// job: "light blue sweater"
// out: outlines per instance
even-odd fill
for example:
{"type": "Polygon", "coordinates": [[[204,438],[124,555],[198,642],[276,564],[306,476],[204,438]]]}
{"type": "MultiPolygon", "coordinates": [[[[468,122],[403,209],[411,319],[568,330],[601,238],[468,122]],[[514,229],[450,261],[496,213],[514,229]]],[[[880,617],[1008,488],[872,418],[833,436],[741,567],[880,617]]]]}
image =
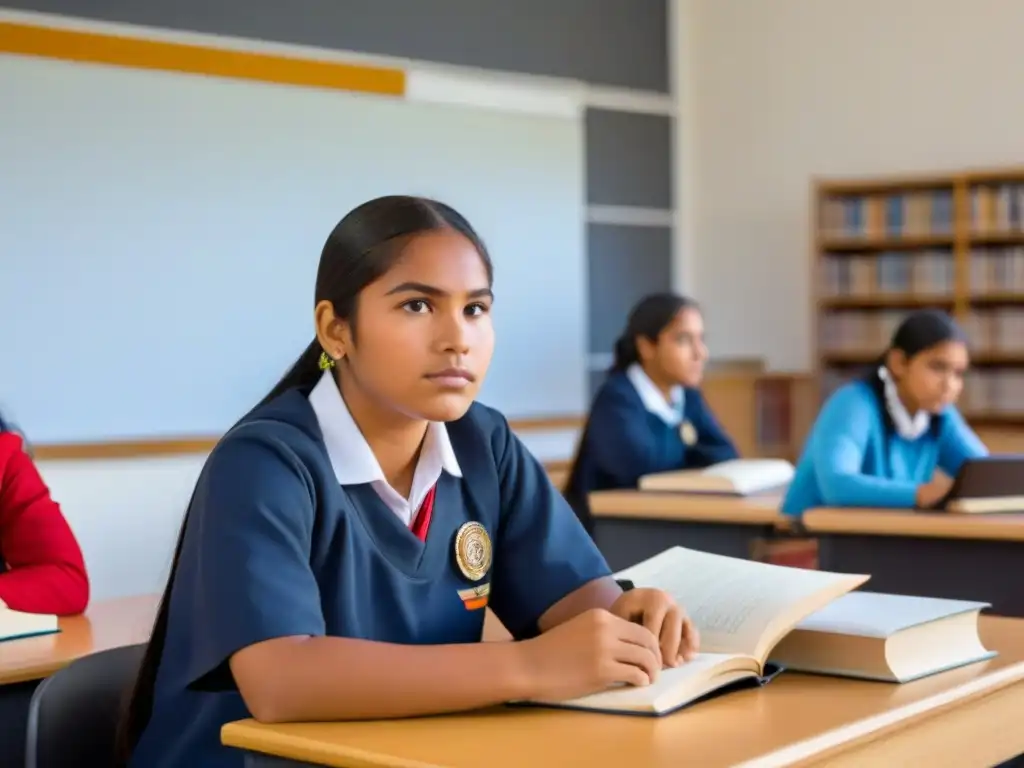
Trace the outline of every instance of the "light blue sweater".
{"type": "Polygon", "coordinates": [[[868,381],[854,381],[838,389],[825,403],[814,424],[781,507],[783,514],[798,516],[808,509],[820,507],[914,508],[917,485],[928,482],[937,467],[952,478],[966,459],[987,455],[987,450],[953,405],[934,418],[931,429],[915,440],[907,440],[897,435],[880,396],[868,381]]]}

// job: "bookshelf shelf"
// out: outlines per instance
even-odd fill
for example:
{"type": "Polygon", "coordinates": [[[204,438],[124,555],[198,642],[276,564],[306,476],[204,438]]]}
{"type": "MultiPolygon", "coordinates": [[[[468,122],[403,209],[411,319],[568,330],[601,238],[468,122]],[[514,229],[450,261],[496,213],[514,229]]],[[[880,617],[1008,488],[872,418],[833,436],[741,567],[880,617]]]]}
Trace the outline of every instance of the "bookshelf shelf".
{"type": "Polygon", "coordinates": [[[912,308],[943,305],[952,306],[955,300],[953,296],[902,294],[882,294],[878,295],[865,295],[827,296],[820,299],[821,306],[825,309],[863,309],[886,308],[912,308]]]}
{"type": "Polygon", "coordinates": [[[813,226],[817,380],[821,398],[875,362],[907,310],[933,306],[954,313],[972,341],[972,369],[965,384],[963,409],[972,422],[999,427],[1024,427],[1024,167],[915,176],[820,181],[815,184],[813,226]]]}
{"type": "Polygon", "coordinates": [[[980,305],[1019,304],[1022,302],[1022,294],[1008,291],[991,291],[993,292],[977,293],[973,294],[969,299],[970,303],[980,305]]]}
{"type": "Polygon", "coordinates": [[[821,251],[840,253],[845,252],[875,252],[891,250],[902,251],[909,251],[928,248],[943,247],[951,248],[953,244],[953,238],[948,235],[940,236],[893,237],[881,238],[841,237],[827,237],[822,240],[821,251]]]}
{"type": "Polygon", "coordinates": [[[988,426],[994,425],[999,426],[1015,426],[1019,427],[1024,426],[1024,412],[1018,413],[994,413],[979,411],[967,411],[964,416],[973,424],[988,426]]]}
{"type": "Polygon", "coordinates": [[[974,243],[978,245],[1024,245],[1024,232],[979,232],[975,231],[971,233],[971,238],[974,243]]]}
{"type": "Polygon", "coordinates": [[[1004,353],[996,351],[975,351],[972,357],[972,363],[976,366],[1024,366],[1024,353],[1004,353]]]}

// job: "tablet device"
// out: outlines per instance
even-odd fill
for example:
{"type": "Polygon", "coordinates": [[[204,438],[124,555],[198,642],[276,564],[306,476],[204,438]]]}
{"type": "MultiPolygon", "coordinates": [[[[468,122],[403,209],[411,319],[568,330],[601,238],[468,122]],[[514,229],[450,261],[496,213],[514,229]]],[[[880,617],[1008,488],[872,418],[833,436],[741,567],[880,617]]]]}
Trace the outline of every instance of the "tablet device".
{"type": "Polygon", "coordinates": [[[948,494],[936,505],[936,509],[961,514],[1024,513],[1024,456],[1011,455],[981,457],[966,460],[961,467],[948,494]]]}

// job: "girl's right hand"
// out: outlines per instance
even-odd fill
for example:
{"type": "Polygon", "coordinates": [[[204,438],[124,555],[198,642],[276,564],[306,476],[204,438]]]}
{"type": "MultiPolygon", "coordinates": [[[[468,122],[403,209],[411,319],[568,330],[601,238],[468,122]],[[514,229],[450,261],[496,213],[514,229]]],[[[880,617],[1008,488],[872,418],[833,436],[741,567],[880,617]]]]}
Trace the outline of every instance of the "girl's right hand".
{"type": "Polygon", "coordinates": [[[654,681],[663,666],[658,638],[644,626],[618,617],[604,609],[592,609],[577,616],[535,638],[521,643],[530,683],[530,698],[565,700],[597,692],[622,683],[642,687],[654,681]]]}
{"type": "Polygon", "coordinates": [[[915,500],[917,509],[931,509],[946,496],[952,487],[953,480],[937,469],[929,482],[918,486],[915,500]]]}

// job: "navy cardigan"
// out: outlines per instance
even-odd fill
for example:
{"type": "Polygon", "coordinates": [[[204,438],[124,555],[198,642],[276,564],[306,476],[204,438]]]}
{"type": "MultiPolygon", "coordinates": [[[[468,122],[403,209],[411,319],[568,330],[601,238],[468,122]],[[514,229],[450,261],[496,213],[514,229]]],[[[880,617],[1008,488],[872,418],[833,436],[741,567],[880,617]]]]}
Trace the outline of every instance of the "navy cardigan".
{"type": "Polygon", "coordinates": [[[680,427],[670,425],[646,409],[639,394],[624,372],[612,372],[595,396],[566,489],[566,497],[588,530],[592,529],[587,496],[592,491],[636,487],[640,477],[647,474],[686,468],[701,468],[739,457],[737,449],[716,419],[698,389],[686,388],[683,417],[696,431],[696,443],[688,446],[682,439],[680,427]]]}

